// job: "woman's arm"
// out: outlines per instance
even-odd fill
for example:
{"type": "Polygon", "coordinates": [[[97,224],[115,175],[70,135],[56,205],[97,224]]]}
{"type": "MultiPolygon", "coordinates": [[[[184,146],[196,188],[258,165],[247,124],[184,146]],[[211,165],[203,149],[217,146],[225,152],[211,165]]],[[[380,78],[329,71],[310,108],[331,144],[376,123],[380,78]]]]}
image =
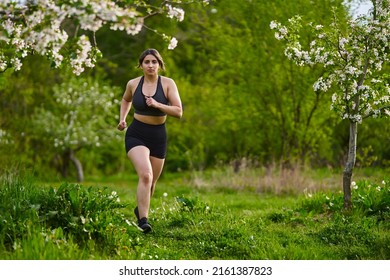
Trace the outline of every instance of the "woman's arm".
{"type": "Polygon", "coordinates": [[[131,108],[132,100],[132,88],[131,83],[132,85],[132,80],[131,80],[127,83],[126,88],[121,101],[120,112],[120,118],[118,126],[117,125],[118,130],[123,130],[127,127],[126,118],[131,108]]]}

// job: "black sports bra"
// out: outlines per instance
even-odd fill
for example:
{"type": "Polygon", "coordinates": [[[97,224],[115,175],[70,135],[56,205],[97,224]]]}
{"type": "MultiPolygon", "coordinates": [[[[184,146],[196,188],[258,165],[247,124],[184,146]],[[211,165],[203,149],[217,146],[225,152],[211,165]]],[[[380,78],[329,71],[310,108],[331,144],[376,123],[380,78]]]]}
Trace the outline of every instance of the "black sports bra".
{"type": "MultiPolygon", "coordinates": [[[[166,116],[166,113],[165,113],[158,109],[153,107],[149,107],[146,103],[145,96],[142,91],[142,88],[144,80],[144,76],[142,76],[136,89],[133,96],[132,102],[134,109],[135,113],[142,115],[155,116],[166,116]]],[[[164,93],[161,81],[161,76],[158,77],[157,88],[155,94],[151,97],[157,101],[157,102],[168,105],[168,101],[164,93]]]]}

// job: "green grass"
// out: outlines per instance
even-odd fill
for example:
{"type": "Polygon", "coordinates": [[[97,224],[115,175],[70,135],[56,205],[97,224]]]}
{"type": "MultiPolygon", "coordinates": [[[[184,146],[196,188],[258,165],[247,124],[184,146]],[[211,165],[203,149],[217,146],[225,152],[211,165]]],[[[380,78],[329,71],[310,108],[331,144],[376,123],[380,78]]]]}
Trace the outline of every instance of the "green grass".
{"type": "Polygon", "coordinates": [[[81,184],[63,183],[43,184],[32,178],[23,178],[12,176],[3,176],[0,181],[0,259],[89,259],[194,260],[229,259],[250,260],[258,259],[289,260],[390,259],[390,182],[388,178],[379,179],[378,183],[361,179],[353,189],[354,209],[348,213],[342,210],[342,193],[333,188],[316,190],[304,188],[286,192],[250,185],[257,180],[248,181],[247,174],[242,179],[245,185],[238,184],[240,175],[228,174],[235,184],[229,185],[219,178],[226,177],[227,173],[214,171],[209,174],[165,174],[159,182],[151,204],[150,221],[153,227],[153,233],[145,235],[134,226],[135,218],[131,211],[135,205],[136,176],[96,179],[81,184]]]}

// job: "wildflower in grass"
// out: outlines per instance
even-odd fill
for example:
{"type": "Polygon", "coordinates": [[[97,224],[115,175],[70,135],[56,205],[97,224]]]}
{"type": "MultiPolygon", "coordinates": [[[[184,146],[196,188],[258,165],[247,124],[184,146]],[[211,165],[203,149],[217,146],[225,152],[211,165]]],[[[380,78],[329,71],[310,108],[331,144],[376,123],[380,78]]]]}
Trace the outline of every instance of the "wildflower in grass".
{"type": "Polygon", "coordinates": [[[353,189],[358,189],[358,187],[355,181],[353,181],[352,180],[351,185],[353,189]]]}
{"type": "Polygon", "coordinates": [[[163,194],[164,197],[167,197],[168,195],[165,191],[163,194]]]}
{"type": "Polygon", "coordinates": [[[381,187],[379,186],[378,185],[376,189],[379,193],[381,191],[381,187]]]}
{"type": "Polygon", "coordinates": [[[382,184],[385,185],[386,185],[386,183],[383,179],[382,184]]]}
{"type": "Polygon", "coordinates": [[[312,195],[310,192],[309,194],[307,189],[308,188],[304,189],[304,193],[306,197],[311,198],[312,196],[312,195]]]}

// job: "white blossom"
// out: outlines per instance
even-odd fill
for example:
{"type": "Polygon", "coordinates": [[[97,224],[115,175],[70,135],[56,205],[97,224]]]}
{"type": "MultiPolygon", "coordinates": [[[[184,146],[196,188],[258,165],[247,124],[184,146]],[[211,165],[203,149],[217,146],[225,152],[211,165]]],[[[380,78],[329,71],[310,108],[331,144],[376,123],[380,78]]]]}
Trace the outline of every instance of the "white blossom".
{"type": "Polygon", "coordinates": [[[287,35],[288,31],[286,27],[284,27],[284,26],[280,28],[279,31],[280,33],[283,37],[287,35]]]}
{"type": "Polygon", "coordinates": [[[270,29],[275,29],[279,26],[278,25],[275,21],[271,21],[270,24],[270,29]]]}
{"type": "Polygon", "coordinates": [[[390,41],[390,0],[381,0],[377,7],[375,19],[371,17],[362,17],[349,21],[349,27],[341,31],[337,19],[330,25],[331,29],[326,29],[321,25],[307,24],[314,32],[315,39],[308,44],[307,49],[299,43],[300,28],[306,28],[298,15],[288,20],[288,24],[281,31],[282,25],[276,21],[270,21],[270,29],[273,29],[275,38],[286,43],[284,53],[287,58],[300,66],[318,64],[324,66],[324,73],[313,85],[313,91],[331,91],[331,104],[330,109],[335,111],[341,118],[360,123],[366,116],[381,117],[390,116],[390,86],[386,83],[386,79],[381,78],[381,70],[390,60],[387,49],[390,41]]]}
{"type": "MultiPolygon", "coordinates": [[[[80,74],[87,67],[93,67],[99,53],[96,45],[93,53],[86,42],[80,44],[80,40],[76,40],[78,45],[74,47],[73,43],[69,43],[68,35],[62,28],[64,20],[71,18],[77,19],[81,29],[94,32],[98,31],[105,25],[114,30],[121,30],[130,35],[137,35],[143,29],[145,15],[165,12],[168,17],[176,19],[180,21],[184,20],[184,10],[176,6],[187,3],[186,1],[174,1],[175,6],[170,4],[165,4],[166,9],[148,4],[146,0],[144,4],[145,14],[139,12],[136,5],[120,5],[118,1],[96,0],[61,1],[60,5],[58,1],[46,0],[28,1],[22,1],[2,0],[0,6],[2,13],[2,20],[0,24],[0,42],[12,46],[11,50],[0,56],[0,70],[4,71],[9,67],[19,70],[23,64],[20,59],[34,53],[46,56],[52,60],[57,68],[64,62],[69,62],[75,74],[80,74]],[[86,50],[80,49],[79,46],[88,48],[86,50]],[[77,58],[73,58],[75,50],[77,58]],[[22,22],[17,18],[23,18],[22,22]]],[[[177,44],[177,39],[173,37],[168,49],[174,49],[177,44]]],[[[210,0],[195,0],[208,5],[210,0]]]]}
{"type": "Polygon", "coordinates": [[[174,50],[172,49],[176,48],[178,42],[176,38],[175,37],[171,37],[173,38],[171,39],[168,47],[169,50],[174,50]]]}
{"type": "Polygon", "coordinates": [[[166,4],[166,6],[168,9],[168,17],[172,18],[176,18],[179,21],[183,21],[184,19],[184,10],[180,8],[174,7],[168,4],[166,4]]]}
{"type": "Polygon", "coordinates": [[[341,38],[339,41],[339,46],[340,48],[344,48],[345,44],[348,43],[348,39],[344,38],[341,38]]]}
{"type": "Polygon", "coordinates": [[[7,68],[7,61],[6,63],[5,58],[4,56],[0,56],[0,71],[5,71],[7,68]]]}

